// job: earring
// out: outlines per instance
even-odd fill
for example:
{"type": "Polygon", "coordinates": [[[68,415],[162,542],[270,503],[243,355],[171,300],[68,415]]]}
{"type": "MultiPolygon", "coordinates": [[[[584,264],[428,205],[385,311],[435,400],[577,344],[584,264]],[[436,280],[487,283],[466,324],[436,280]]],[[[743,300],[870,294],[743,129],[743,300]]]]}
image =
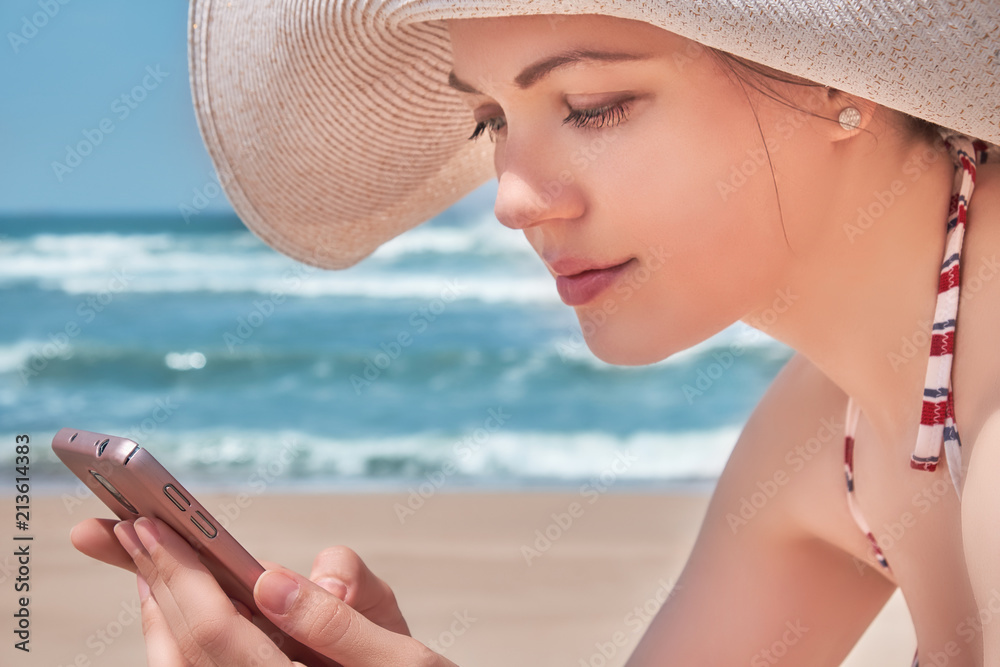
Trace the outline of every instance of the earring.
{"type": "Polygon", "coordinates": [[[840,113],[838,119],[840,125],[844,130],[849,131],[857,129],[860,125],[861,117],[859,110],[853,107],[845,107],[840,113]]]}

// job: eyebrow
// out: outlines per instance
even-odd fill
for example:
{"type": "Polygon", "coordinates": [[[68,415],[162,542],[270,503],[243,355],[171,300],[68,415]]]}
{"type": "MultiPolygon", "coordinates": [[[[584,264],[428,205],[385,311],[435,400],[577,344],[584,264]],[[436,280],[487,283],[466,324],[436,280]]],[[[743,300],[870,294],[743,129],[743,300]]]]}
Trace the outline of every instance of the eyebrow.
{"type": "MultiPolygon", "coordinates": [[[[571,50],[551,56],[545,58],[525,67],[514,79],[515,84],[522,90],[527,89],[556,69],[578,63],[592,61],[610,63],[650,59],[651,55],[622,52],[615,52],[588,50],[571,50]]],[[[471,85],[461,80],[451,70],[448,77],[449,86],[459,91],[474,94],[483,94],[471,85]]]]}

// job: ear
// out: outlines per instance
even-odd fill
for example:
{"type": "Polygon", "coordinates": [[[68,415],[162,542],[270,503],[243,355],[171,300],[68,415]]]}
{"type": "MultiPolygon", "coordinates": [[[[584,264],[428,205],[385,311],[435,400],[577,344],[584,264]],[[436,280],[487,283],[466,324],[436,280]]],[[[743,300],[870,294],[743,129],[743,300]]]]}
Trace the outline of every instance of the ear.
{"type": "Polygon", "coordinates": [[[818,113],[823,120],[820,124],[821,130],[832,141],[841,141],[854,137],[863,132],[867,131],[875,116],[878,105],[868,100],[829,87],[825,87],[817,91],[820,98],[817,102],[819,107],[818,113]]]}

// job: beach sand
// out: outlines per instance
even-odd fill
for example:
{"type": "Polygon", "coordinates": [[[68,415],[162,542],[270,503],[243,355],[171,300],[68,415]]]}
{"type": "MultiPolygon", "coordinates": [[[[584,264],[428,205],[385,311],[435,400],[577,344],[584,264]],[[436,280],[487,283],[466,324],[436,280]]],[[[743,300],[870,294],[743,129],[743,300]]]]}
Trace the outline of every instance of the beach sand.
{"type": "MultiPolygon", "coordinates": [[[[415,637],[434,644],[456,664],[472,667],[622,665],[640,636],[636,619],[644,619],[678,577],[695,538],[708,501],[706,495],[606,493],[590,504],[577,493],[457,493],[438,493],[402,522],[393,506],[406,502],[406,494],[262,495],[250,499],[229,524],[231,532],[254,554],[307,573],[316,552],[338,542],[356,549],[375,572],[392,584],[415,637]],[[527,564],[521,546],[534,544],[537,530],[544,530],[576,501],[584,510],[553,544],[527,564]],[[615,638],[622,645],[605,661],[598,646],[609,652],[615,638]]],[[[74,551],[68,541],[69,528],[84,517],[110,515],[95,498],[68,504],[58,497],[32,497],[30,586],[30,654],[13,649],[16,637],[7,629],[0,665],[133,667],[145,663],[133,575],[92,561],[74,551]]],[[[916,643],[909,617],[898,591],[843,665],[853,667],[908,665],[916,643]]],[[[17,603],[14,558],[0,557],[0,604],[8,629],[17,603]]],[[[216,494],[201,499],[213,513],[224,514],[223,505],[234,497],[216,494]]]]}

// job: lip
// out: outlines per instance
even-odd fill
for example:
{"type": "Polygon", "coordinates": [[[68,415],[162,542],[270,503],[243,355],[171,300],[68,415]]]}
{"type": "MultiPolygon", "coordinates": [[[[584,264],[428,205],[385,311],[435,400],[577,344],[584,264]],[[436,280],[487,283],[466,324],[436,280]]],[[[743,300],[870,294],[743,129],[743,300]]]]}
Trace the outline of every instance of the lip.
{"type": "Polygon", "coordinates": [[[551,258],[543,257],[545,262],[557,276],[571,277],[586,271],[595,270],[601,270],[618,266],[629,260],[623,260],[600,263],[593,260],[580,257],[568,256],[551,258]]]}
{"type": "Polygon", "coordinates": [[[549,264],[557,274],[556,279],[557,290],[563,302],[570,306],[577,306],[582,305],[596,298],[599,294],[610,286],[638,260],[634,257],[618,264],[594,267],[593,262],[572,258],[564,258],[549,264]]]}

